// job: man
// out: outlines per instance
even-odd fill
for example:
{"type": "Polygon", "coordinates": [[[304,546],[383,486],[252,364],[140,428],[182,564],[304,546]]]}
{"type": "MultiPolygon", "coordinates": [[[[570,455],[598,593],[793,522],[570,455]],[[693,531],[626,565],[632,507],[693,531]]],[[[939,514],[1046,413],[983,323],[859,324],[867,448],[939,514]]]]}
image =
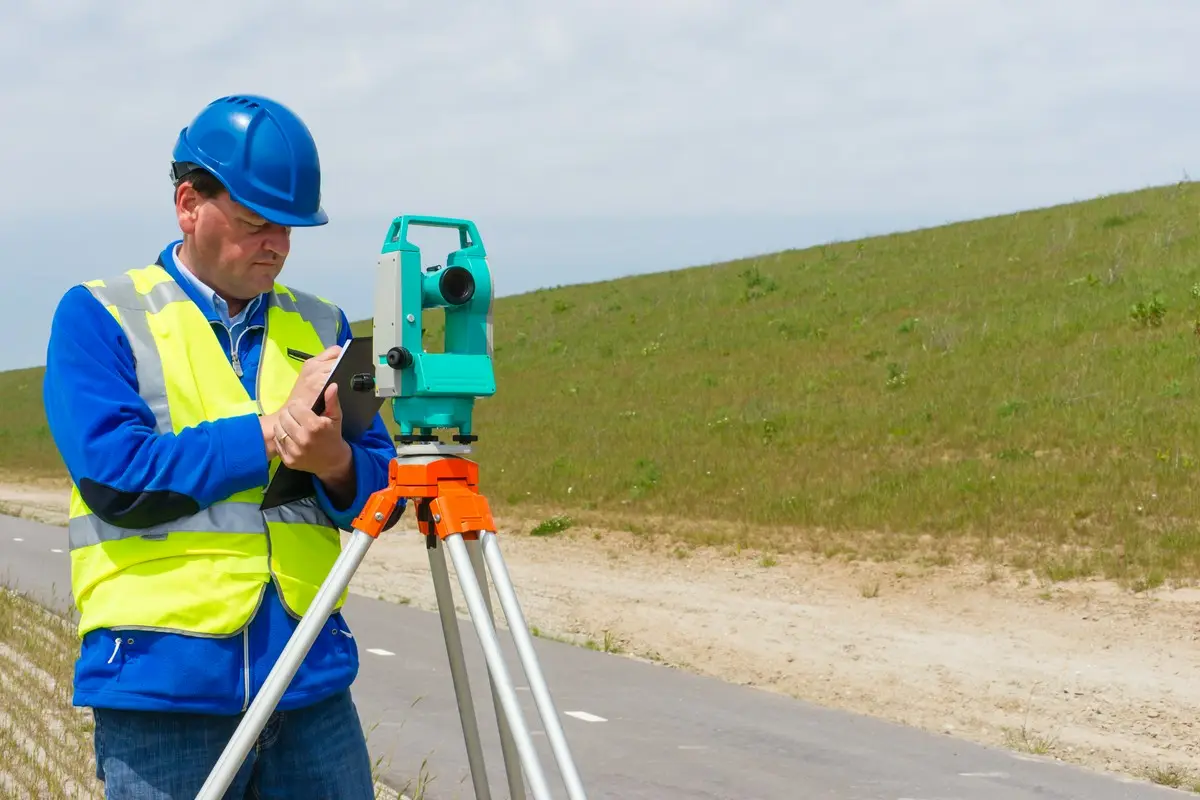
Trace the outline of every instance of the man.
{"type": "MultiPolygon", "coordinates": [[[[97,770],[109,798],[192,798],[199,790],[341,550],[339,528],[348,529],[370,495],[387,484],[387,467],[396,450],[380,417],[357,442],[343,438],[336,386],[329,386],[321,416],[311,410],[350,331],[346,315],[332,303],[278,284],[293,227],[324,225],[317,149],[307,127],[290,109],[265,97],[233,96],[211,102],[179,135],[172,159],[175,211],[183,238],[164,247],[154,264],[79,285],[64,293],[52,322],[43,395],[50,429],[73,481],[69,532],[73,595],[80,614],[81,649],[75,671],[74,704],[94,709],[97,770]],[[313,474],[313,496],[278,508],[261,510],[264,490],[279,463],[313,474]],[[314,357],[288,356],[289,348],[314,357]]],[[[232,785],[228,797],[295,798],[372,798],[373,788],[364,734],[348,689],[358,673],[358,649],[339,610],[324,627],[232,785]]]]}

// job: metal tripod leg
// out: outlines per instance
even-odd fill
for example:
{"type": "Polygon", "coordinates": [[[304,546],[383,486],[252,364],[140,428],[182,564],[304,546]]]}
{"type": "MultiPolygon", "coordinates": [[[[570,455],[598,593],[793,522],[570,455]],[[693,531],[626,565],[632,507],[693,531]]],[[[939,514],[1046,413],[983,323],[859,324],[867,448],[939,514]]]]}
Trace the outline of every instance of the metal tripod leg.
{"type": "Polygon", "coordinates": [[[223,796],[302,662],[374,540],[372,536],[355,529],[348,545],[340,554],[269,674],[262,689],[250,706],[197,796],[197,800],[217,800],[223,796]]]}
{"type": "Polygon", "coordinates": [[[463,650],[446,563],[444,552],[436,540],[427,549],[437,602],[468,759],[476,800],[491,800],[487,774],[463,650]]]}
{"type": "MultiPolygon", "coordinates": [[[[489,680],[494,707],[496,712],[501,745],[511,800],[524,800],[525,794],[519,757],[508,720],[496,688],[495,678],[489,670],[489,680]]],[[[495,614],[492,605],[481,547],[478,539],[466,540],[466,545],[490,620],[494,628],[495,614]]]]}
{"type": "Polygon", "coordinates": [[[482,531],[479,535],[480,545],[523,666],[570,800],[585,800],[586,796],[555,706],[542,673],[525,619],[505,564],[494,532],[482,531]]]}
{"type": "Polygon", "coordinates": [[[519,707],[513,683],[501,653],[496,631],[492,623],[463,538],[460,533],[453,533],[443,538],[459,578],[472,621],[475,627],[504,712],[508,718],[515,743],[535,800],[550,800],[549,790],[530,735],[519,707]]]}

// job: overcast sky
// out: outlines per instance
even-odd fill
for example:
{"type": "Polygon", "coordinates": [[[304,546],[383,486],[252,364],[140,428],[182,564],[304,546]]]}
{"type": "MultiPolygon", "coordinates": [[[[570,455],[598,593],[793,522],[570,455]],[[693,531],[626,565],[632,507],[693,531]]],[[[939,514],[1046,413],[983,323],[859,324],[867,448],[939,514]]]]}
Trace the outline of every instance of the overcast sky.
{"type": "Polygon", "coordinates": [[[274,2],[210,0],[202,4],[7,0],[0,29],[0,170],[0,253],[8,291],[0,299],[1,369],[42,363],[49,320],[60,294],[77,281],[149,263],[176,234],[167,169],[176,134],[212,98],[235,92],[265,93],[293,107],[309,124],[321,148],[328,227],[296,233],[284,279],[334,298],[355,319],[370,314],[374,260],[391,217],[408,212],[472,217],[479,223],[501,294],[680,266],[1092,197],[1200,175],[1200,57],[1193,40],[1200,27],[1200,2],[1073,0],[878,2],[737,2],[665,0],[541,3],[274,2]],[[17,286],[35,293],[32,303],[14,296],[17,286]]]}

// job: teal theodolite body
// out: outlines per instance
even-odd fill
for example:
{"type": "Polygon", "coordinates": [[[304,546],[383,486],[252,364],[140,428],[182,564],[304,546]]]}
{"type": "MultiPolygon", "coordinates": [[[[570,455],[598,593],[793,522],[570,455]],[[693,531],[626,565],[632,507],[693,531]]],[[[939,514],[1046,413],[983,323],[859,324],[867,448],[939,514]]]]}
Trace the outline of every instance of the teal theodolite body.
{"type": "Polygon", "coordinates": [[[401,443],[436,440],[436,428],[457,428],[454,440],[465,443],[477,439],[471,427],[475,399],[494,395],[496,388],[493,364],[493,284],[483,244],[473,221],[432,216],[403,215],[392,220],[378,260],[373,331],[376,356],[375,377],[376,395],[391,403],[401,443]],[[420,249],[408,239],[411,226],[426,226],[458,229],[460,248],[448,254],[445,265],[422,270],[420,249]],[[426,309],[444,308],[445,328],[442,352],[425,352],[423,340],[423,317],[426,309]]]}

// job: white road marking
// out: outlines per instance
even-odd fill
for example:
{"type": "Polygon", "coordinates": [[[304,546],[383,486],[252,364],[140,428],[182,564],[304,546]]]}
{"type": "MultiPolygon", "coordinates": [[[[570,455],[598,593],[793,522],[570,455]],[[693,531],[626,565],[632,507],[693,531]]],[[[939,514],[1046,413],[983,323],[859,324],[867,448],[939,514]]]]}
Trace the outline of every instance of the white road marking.
{"type": "Polygon", "coordinates": [[[693,745],[679,745],[677,749],[684,750],[703,750],[708,749],[707,746],[693,745]]]}
{"type": "Polygon", "coordinates": [[[23,538],[19,537],[14,537],[13,541],[18,542],[23,542],[24,540],[23,538]]]}
{"type": "Polygon", "coordinates": [[[368,648],[367,652],[383,656],[391,656],[396,655],[392,652],[387,650],[376,648],[368,648]]]}
{"type": "Polygon", "coordinates": [[[1009,777],[1007,773],[1003,772],[994,771],[992,772],[969,772],[959,773],[960,776],[965,777],[996,778],[1005,778],[1009,777]]]}
{"type": "Polygon", "coordinates": [[[606,722],[606,719],[583,711],[569,711],[565,714],[588,722],[606,722]]]}
{"type": "Polygon", "coordinates": [[[53,548],[49,552],[56,553],[63,553],[63,549],[53,548]]]}

